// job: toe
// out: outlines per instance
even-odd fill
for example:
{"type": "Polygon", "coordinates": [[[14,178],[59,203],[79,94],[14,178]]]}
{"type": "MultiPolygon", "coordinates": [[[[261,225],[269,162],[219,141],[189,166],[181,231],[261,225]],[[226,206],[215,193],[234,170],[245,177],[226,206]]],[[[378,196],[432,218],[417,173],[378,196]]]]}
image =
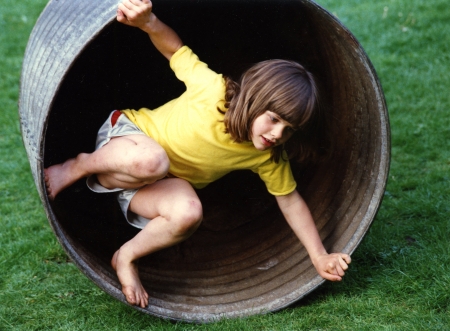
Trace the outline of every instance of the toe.
{"type": "Polygon", "coordinates": [[[147,297],[146,293],[144,293],[141,298],[141,308],[146,308],[148,305],[148,295],[147,297]]]}
{"type": "Polygon", "coordinates": [[[133,296],[135,295],[130,293],[130,294],[125,295],[127,302],[132,305],[136,305],[139,304],[136,300],[135,296],[133,296]]]}

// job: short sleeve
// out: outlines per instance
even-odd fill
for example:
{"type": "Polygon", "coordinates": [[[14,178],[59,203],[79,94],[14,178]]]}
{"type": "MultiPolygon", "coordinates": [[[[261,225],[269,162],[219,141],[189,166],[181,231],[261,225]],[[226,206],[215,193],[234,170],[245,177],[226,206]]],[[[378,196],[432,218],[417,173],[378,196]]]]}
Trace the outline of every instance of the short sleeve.
{"type": "Polygon", "coordinates": [[[272,195],[279,196],[286,195],[294,191],[297,185],[292,173],[289,161],[281,159],[278,164],[271,161],[269,161],[259,167],[257,171],[260,177],[265,183],[268,190],[272,195]]]}
{"type": "Polygon", "coordinates": [[[222,75],[218,74],[209,68],[207,64],[199,60],[198,56],[187,46],[185,45],[178,50],[171,58],[170,62],[170,66],[179,80],[184,82],[188,89],[197,86],[206,87],[219,81],[223,80],[222,75]]]}

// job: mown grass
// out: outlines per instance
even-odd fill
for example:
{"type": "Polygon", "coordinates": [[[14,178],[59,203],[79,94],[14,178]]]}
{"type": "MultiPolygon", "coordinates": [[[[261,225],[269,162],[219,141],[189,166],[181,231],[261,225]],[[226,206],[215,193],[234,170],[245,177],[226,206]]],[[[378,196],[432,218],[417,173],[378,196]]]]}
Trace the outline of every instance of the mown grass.
{"type": "Polygon", "coordinates": [[[392,130],[392,164],[385,198],[373,226],[353,256],[351,269],[343,282],[338,284],[327,283],[296,305],[276,313],[203,325],[170,322],[142,314],[118,302],[97,288],[68,260],[49,227],[30,174],[27,158],[21,140],[17,111],[18,90],[22,58],[29,34],[46,0],[23,2],[0,0],[0,97],[2,108],[0,119],[0,225],[0,330],[304,330],[450,330],[450,92],[450,13],[447,0],[364,0],[320,0],[320,4],[335,14],[355,35],[365,48],[377,71],[386,95],[392,130]]]}

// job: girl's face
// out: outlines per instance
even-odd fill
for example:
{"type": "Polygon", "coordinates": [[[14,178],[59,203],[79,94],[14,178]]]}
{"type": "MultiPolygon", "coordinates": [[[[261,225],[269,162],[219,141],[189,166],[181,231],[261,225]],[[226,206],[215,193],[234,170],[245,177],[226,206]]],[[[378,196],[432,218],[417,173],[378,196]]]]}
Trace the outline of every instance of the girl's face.
{"type": "Polygon", "coordinates": [[[278,115],[271,111],[266,111],[254,120],[252,127],[252,133],[251,140],[256,149],[263,151],[282,144],[286,142],[292,135],[295,131],[292,125],[288,122],[284,120],[278,115]]]}

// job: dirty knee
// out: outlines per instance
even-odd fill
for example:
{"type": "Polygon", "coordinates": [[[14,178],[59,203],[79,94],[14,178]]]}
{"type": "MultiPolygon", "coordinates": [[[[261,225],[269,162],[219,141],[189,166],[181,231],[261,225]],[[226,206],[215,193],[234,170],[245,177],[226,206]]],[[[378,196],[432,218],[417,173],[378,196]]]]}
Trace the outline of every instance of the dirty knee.
{"type": "Polygon", "coordinates": [[[160,178],[162,178],[166,176],[169,170],[170,162],[168,157],[166,153],[162,148],[159,152],[154,153],[152,160],[152,167],[151,171],[155,174],[160,178]]]}
{"type": "Polygon", "coordinates": [[[167,175],[169,168],[170,163],[167,155],[165,151],[161,150],[162,151],[152,151],[152,153],[144,153],[136,158],[132,164],[133,170],[137,177],[144,179],[159,179],[163,178],[167,175]]]}

